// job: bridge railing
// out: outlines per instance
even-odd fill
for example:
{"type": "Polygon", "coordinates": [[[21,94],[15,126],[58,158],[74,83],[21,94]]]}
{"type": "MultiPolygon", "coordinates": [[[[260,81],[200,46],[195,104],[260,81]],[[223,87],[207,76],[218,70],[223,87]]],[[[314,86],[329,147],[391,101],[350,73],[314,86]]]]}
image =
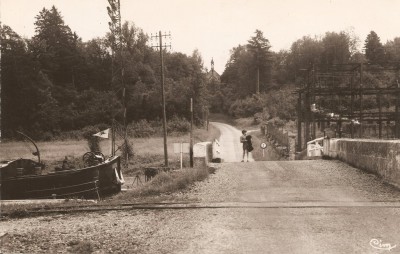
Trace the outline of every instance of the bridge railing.
{"type": "Polygon", "coordinates": [[[291,152],[295,152],[290,150],[294,149],[292,147],[291,149],[293,143],[289,135],[289,132],[285,132],[281,130],[277,127],[275,126],[271,123],[266,123],[268,124],[262,125],[261,129],[262,133],[270,139],[270,141],[274,142],[279,149],[278,149],[283,156],[290,156],[291,152]]]}
{"type": "Polygon", "coordinates": [[[310,157],[318,157],[323,155],[323,145],[324,137],[321,137],[308,142],[307,143],[307,156],[310,157]]]}
{"type": "Polygon", "coordinates": [[[215,139],[212,144],[212,161],[215,162],[221,162],[222,158],[221,157],[221,147],[219,141],[216,139],[215,139]]]}

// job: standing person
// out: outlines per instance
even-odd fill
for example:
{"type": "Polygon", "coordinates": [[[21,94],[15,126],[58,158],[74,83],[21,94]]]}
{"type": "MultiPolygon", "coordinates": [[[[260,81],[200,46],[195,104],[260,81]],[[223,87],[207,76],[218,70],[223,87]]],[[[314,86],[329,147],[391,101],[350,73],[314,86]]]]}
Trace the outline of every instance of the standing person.
{"type": "Polygon", "coordinates": [[[244,134],[240,137],[240,141],[243,145],[243,158],[241,162],[244,162],[245,156],[246,154],[247,156],[247,162],[248,160],[248,142],[246,138],[247,134],[247,131],[246,130],[242,130],[242,134],[244,134]]]}

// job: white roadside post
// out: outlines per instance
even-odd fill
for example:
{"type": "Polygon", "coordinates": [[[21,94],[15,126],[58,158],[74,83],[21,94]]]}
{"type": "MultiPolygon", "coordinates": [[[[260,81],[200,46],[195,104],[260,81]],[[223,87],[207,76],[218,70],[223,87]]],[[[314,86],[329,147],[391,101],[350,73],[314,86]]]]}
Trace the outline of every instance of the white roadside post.
{"type": "Polygon", "coordinates": [[[179,152],[180,162],[180,169],[184,168],[183,167],[183,154],[186,153],[190,153],[190,143],[183,143],[182,141],[179,143],[173,143],[174,151],[175,154],[178,154],[179,152]]]}
{"type": "Polygon", "coordinates": [[[267,144],[265,143],[261,143],[260,145],[262,149],[263,154],[263,158],[265,154],[265,148],[266,150],[267,144]]]}

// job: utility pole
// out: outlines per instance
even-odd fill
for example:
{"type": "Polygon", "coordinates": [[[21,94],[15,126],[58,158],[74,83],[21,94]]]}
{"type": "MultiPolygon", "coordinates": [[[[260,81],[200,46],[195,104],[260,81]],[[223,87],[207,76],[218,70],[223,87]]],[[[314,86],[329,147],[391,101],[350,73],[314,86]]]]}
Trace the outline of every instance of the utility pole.
{"type": "Polygon", "coordinates": [[[260,89],[259,76],[259,57],[257,52],[257,74],[256,89],[256,94],[259,94],[260,93],[260,89]]]}
{"type": "Polygon", "coordinates": [[[191,97],[190,102],[190,109],[191,119],[190,136],[190,167],[193,168],[193,137],[193,100],[191,97]]]}
{"type": "Polygon", "coordinates": [[[168,160],[167,139],[167,130],[166,113],[165,92],[164,85],[165,87],[164,72],[163,53],[163,49],[168,47],[171,48],[171,44],[167,45],[167,44],[162,45],[162,37],[166,38],[171,36],[169,32],[169,34],[164,33],[163,35],[160,30],[157,36],[157,33],[155,36],[151,36],[151,38],[154,38],[159,39],[159,45],[153,46],[151,47],[155,47],[159,48],[160,52],[161,70],[161,83],[162,101],[162,105],[163,125],[164,147],[164,151],[165,167],[169,166],[168,160]]]}
{"type": "MultiPolygon", "coordinates": [[[[1,48],[2,38],[3,40],[1,33],[0,36],[0,143],[2,139],[2,135],[1,133],[3,129],[2,124],[1,110],[2,108],[1,100],[2,96],[1,89],[1,61],[2,49],[1,51],[2,47],[1,48]]],[[[1,15],[1,11],[0,12],[0,31],[2,31],[1,15]]],[[[1,0],[0,3],[1,5],[1,0]]],[[[1,10],[1,8],[0,9],[1,10]]]]}

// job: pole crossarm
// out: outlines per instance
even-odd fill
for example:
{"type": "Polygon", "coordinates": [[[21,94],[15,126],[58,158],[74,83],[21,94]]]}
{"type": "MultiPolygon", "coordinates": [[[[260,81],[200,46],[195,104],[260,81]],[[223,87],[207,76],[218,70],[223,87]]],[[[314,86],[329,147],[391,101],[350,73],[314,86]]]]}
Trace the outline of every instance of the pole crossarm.
{"type": "Polygon", "coordinates": [[[152,48],[157,48],[161,50],[163,48],[170,48],[171,50],[171,43],[169,42],[168,44],[164,42],[164,46],[162,43],[162,38],[171,38],[171,34],[172,33],[168,32],[168,35],[165,31],[163,35],[161,32],[161,30],[158,34],[156,33],[155,35],[151,34],[150,38],[152,39],[156,39],[157,42],[156,45],[151,45],[152,48]]]}

